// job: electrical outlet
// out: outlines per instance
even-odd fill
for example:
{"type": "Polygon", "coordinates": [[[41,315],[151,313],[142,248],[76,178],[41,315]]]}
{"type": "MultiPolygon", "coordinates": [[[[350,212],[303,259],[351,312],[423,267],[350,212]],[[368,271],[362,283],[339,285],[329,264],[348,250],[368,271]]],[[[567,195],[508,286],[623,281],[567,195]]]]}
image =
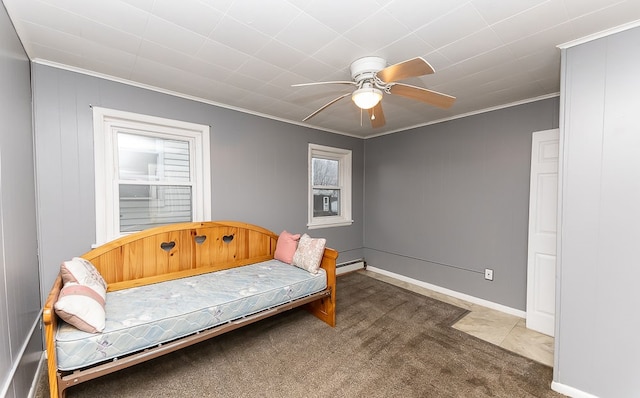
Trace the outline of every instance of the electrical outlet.
{"type": "Polygon", "coordinates": [[[486,268],[488,269],[485,269],[484,276],[486,280],[494,281],[493,280],[493,271],[494,270],[486,268]]]}

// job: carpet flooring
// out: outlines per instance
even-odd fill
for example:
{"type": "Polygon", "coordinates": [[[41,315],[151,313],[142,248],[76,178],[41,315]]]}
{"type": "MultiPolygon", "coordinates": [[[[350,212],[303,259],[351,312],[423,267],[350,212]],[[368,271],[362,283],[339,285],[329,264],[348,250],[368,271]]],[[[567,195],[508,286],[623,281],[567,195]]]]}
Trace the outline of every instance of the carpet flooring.
{"type": "MultiPolygon", "coordinates": [[[[303,310],[296,309],[154,360],[67,389],[67,398],[91,397],[394,397],[562,397],[550,389],[553,369],[451,328],[452,324],[467,313],[463,309],[417,294],[358,273],[352,273],[338,277],[337,327],[331,328],[303,310]]],[[[46,377],[41,377],[35,397],[48,397],[48,386],[46,377]]]]}

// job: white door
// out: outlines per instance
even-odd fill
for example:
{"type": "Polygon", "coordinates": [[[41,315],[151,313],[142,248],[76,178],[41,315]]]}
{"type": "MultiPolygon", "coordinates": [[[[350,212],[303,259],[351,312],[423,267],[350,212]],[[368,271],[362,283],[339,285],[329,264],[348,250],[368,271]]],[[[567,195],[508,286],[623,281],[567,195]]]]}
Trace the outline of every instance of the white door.
{"type": "Polygon", "coordinates": [[[553,336],[555,325],[555,287],[556,265],[556,242],[558,193],[559,129],[533,132],[530,189],[528,251],[527,284],[526,327],[553,336]]]}

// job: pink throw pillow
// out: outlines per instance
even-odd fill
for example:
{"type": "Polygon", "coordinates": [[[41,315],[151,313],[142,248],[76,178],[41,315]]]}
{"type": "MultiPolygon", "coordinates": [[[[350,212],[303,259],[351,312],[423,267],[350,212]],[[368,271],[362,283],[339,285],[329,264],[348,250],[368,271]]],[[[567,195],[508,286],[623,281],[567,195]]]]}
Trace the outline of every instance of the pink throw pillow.
{"type": "Polygon", "coordinates": [[[288,264],[292,263],[294,254],[297,248],[298,241],[300,238],[300,234],[292,234],[284,230],[279,236],[277,241],[276,248],[274,255],[274,258],[288,264]]]}

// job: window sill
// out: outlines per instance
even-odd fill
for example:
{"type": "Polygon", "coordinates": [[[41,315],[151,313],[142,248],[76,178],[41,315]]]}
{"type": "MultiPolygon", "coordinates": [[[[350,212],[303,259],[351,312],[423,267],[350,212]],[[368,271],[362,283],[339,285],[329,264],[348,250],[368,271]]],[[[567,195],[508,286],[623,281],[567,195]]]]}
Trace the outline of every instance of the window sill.
{"type": "Polygon", "coordinates": [[[311,223],[307,224],[307,228],[311,230],[311,229],[315,229],[328,228],[333,227],[348,226],[352,225],[354,221],[352,220],[344,220],[342,221],[329,222],[319,223],[311,223]]]}

